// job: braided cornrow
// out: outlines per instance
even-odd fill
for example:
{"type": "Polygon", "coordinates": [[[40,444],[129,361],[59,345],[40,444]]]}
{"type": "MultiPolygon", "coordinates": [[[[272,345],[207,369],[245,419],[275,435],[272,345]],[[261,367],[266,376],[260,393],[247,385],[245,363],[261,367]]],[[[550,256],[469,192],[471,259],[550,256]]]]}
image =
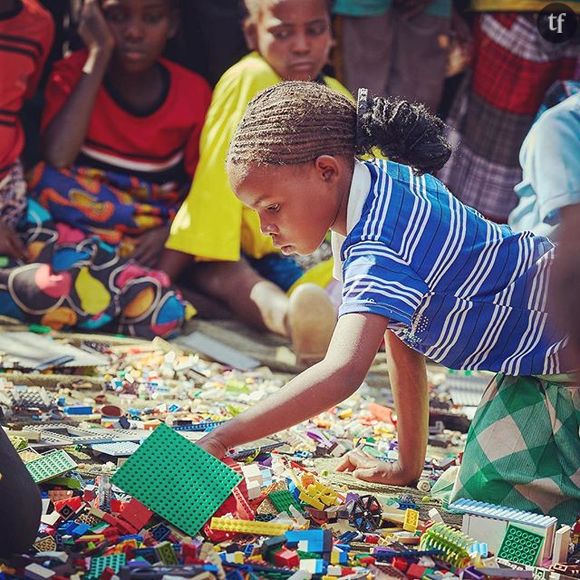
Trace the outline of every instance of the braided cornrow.
{"type": "Polygon", "coordinates": [[[391,159],[410,165],[419,172],[432,171],[441,168],[449,157],[451,149],[443,136],[444,125],[441,120],[429,114],[424,106],[396,99],[378,98],[370,99],[360,113],[357,127],[357,110],[349,99],[318,82],[290,81],[281,83],[265,90],[252,100],[231,142],[227,163],[235,165],[285,165],[306,163],[322,155],[362,155],[378,148],[391,159]]]}

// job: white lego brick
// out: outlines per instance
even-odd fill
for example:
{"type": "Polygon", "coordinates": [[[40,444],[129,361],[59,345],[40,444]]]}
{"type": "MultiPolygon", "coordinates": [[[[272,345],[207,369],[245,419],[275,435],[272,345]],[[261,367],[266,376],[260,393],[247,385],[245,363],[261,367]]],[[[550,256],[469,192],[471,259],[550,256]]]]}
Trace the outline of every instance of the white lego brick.
{"type": "Polygon", "coordinates": [[[568,551],[571,538],[571,530],[570,526],[564,525],[555,533],[554,545],[552,555],[552,565],[558,563],[565,563],[567,560],[568,551]]]}

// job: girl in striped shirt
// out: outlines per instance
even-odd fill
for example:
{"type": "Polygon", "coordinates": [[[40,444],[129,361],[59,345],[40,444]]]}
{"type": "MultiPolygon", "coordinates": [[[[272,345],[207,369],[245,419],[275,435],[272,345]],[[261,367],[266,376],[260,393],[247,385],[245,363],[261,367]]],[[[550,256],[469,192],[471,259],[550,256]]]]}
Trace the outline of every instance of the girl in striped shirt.
{"type": "Polygon", "coordinates": [[[338,323],[325,359],[295,378],[280,392],[208,435],[200,444],[219,457],[230,447],[279,431],[322,412],[350,396],[362,382],[384,337],[387,348],[390,378],[398,420],[399,460],[393,463],[381,462],[356,451],[347,456],[341,467],[366,481],[407,485],[420,477],[425,459],[429,411],[425,358],[455,369],[469,368],[496,372],[473,421],[454,495],[547,512],[571,520],[580,507],[578,418],[580,407],[578,382],[563,374],[574,369],[566,356],[567,339],[553,324],[547,310],[549,276],[553,258],[553,246],[547,239],[492,223],[459,201],[430,173],[443,166],[451,152],[443,136],[444,124],[417,104],[359,94],[358,107],[320,84],[288,82],[266,90],[253,100],[230,145],[227,170],[234,190],[242,202],[258,212],[263,230],[285,254],[313,252],[331,228],[343,291],[338,323]],[[358,157],[378,150],[390,160],[362,161],[358,157]]]}

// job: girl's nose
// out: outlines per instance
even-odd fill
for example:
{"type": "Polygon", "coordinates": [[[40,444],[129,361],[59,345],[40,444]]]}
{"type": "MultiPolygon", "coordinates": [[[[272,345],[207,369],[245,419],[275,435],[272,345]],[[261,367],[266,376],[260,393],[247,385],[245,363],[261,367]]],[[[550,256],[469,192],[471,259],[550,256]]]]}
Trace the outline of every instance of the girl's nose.
{"type": "Polygon", "coordinates": [[[125,38],[133,41],[142,39],[144,34],[143,28],[143,24],[139,18],[132,18],[127,24],[125,31],[125,38]]]}
{"type": "Polygon", "coordinates": [[[275,224],[267,221],[262,218],[260,218],[260,226],[261,232],[265,235],[271,235],[277,233],[277,228],[275,224]]]}
{"type": "Polygon", "coordinates": [[[307,34],[303,30],[294,35],[293,50],[298,53],[306,53],[310,52],[310,41],[307,34]]]}

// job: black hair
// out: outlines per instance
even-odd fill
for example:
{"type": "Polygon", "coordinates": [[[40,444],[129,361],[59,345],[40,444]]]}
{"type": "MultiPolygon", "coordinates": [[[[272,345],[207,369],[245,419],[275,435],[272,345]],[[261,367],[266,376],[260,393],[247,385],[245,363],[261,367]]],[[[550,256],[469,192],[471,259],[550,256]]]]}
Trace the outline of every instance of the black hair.
{"type": "Polygon", "coordinates": [[[288,81],[276,85],[263,91],[252,100],[231,142],[227,163],[236,165],[245,164],[280,165],[305,163],[325,154],[350,156],[370,154],[377,150],[390,159],[410,166],[419,174],[438,170],[445,164],[451,153],[451,148],[444,136],[445,124],[422,105],[395,98],[369,97],[358,109],[349,98],[319,83],[300,81],[288,81]]]}
{"type": "MultiPolygon", "coordinates": [[[[241,5],[243,9],[245,21],[255,21],[260,12],[264,5],[269,2],[273,2],[275,0],[241,0],[241,5]]],[[[326,0],[329,16],[331,15],[332,11],[333,0],[326,0]]]]}

